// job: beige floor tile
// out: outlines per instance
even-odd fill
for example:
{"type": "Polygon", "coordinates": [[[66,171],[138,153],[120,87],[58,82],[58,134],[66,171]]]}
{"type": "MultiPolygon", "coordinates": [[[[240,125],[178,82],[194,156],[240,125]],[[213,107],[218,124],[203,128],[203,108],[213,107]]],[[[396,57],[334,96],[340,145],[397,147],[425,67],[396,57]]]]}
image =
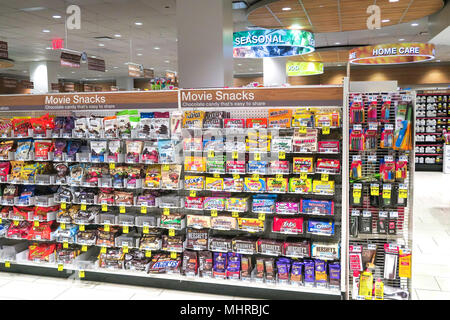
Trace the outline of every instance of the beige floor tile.
{"type": "Polygon", "coordinates": [[[416,289],[418,297],[421,300],[450,300],[450,292],[436,291],[428,290],[424,290],[416,289]]]}

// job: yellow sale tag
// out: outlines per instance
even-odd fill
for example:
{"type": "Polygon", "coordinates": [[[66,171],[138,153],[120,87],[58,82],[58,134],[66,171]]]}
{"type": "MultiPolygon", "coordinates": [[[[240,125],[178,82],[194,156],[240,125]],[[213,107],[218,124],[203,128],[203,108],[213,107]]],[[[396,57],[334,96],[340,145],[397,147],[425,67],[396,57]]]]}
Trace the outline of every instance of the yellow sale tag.
{"type": "Polygon", "coordinates": [[[211,209],[211,215],[212,217],[216,217],[218,213],[217,210],[213,209],[212,211],[211,209]]]}
{"type": "Polygon", "coordinates": [[[321,180],[324,181],[328,181],[329,179],[329,175],[327,174],[322,174],[321,176],[321,180]]]}
{"type": "Polygon", "coordinates": [[[386,199],[390,199],[391,197],[391,190],[384,189],[383,192],[383,198],[386,199]]]}
{"type": "Polygon", "coordinates": [[[10,268],[11,264],[10,266],[10,261],[5,261],[5,268],[10,268]]]}
{"type": "Polygon", "coordinates": [[[84,252],[88,251],[87,250],[87,245],[82,245],[82,249],[80,249],[84,252]]]}
{"type": "Polygon", "coordinates": [[[18,226],[19,224],[19,220],[14,220],[13,222],[15,226],[18,226]]]}
{"type": "Polygon", "coordinates": [[[122,213],[126,213],[126,210],[125,205],[124,207],[123,205],[119,207],[119,212],[122,213]]]}
{"type": "Polygon", "coordinates": [[[306,180],[307,178],[307,173],[301,173],[300,176],[301,181],[302,180],[306,180]]]}
{"type": "Polygon", "coordinates": [[[220,178],[220,174],[216,173],[212,175],[214,176],[212,177],[216,178],[220,178]]]}
{"type": "Polygon", "coordinates": [[[265,213],[259,213],[258,215],[258,219],[262,221],[266,220],[265,219],[265,213]]]}
{"type": "Polygon", "coordinates": [[[84,270],[79,270],[79,278],[85,278],[85,274],[84,270]]]}
{"type": "Polygon", "coordinates": [[[79,226],[79,230],[81,231],[85,231],[85,226],[86,225],[82,224],[80,225],[79,226]]]}
{"type": "Polygon", "coordinates": [[[238,152],[237,151],[233,151],[232,154],[232,158],[234,159],[238,159],[238,152]]]}
{"type": "Polygon", "coordinates": [[[196,197],[196,191],[195,190],[191,190],[189,194],[191,198],[192,197],[196,197]]]}
{"type": "Polygon", "coordinates": [[[86,204],[81,204],[81,209],[82,211],[86,211],[87,207],[86,204]]]}
{"type": "Polygon", "coordinates": [[[353,198],[361,198],[361,190],[359,189],[354,189],[353,192],[353,198]]]}
{"type": "Polygon", "coordinates": [[[61,230],[65,230],[66,228],[66,227],[65,223],[61,223],[60,226],[61,230]]]}
{"type": "Polygon", "coordinates": [[[107,204],[102,204],[101,209],[101,210],[105,212],[109,209],[108,208],[107,204]]]}
{"type": "Polygon", "coordinates": [[[143,228],[143,232],[144,234],[148,234],[149,232],[149,227],[148,226],[144,226],[143,228]]]}
{"type": "Polygon", "coordinates": [[[123,253],[128,253],[129,251],[127,246],[123,246],[122,250],[123,248],[123,253]]]}
{"type": "Polygon", "coordinates": [[[123,226],[123,233],[127,234],[128,232],[129,234],[129,227],[127,226],[123,226]]]}
{"type": "Polygon", "coordinates": [[[141,213],[146,214],[147,212],[147,207],[145,206],[141,206],[141,213]]]}
{"type": "Polygon", "coordinates": [[[63,247],[64,249],[68,249],[69,245],[67,241],[64,241],[63,243],[63,247]]]}
{"type": "Polygon", "coordinates": [[[66,202],[61,202],[61,206],[60,204],[61,209],[66,209],[67,205],[66,207],[66,202]]]}
{"type": "Polygon", "coordinates": [[[175,229],[169,229],[169,236],[172,236],[170,237],[175,236],[175,229]]]}
{"type": "Polygon", "coordinates": [[[406,199],[407,197],[407,190],[405,189],[399,189],[399,198],[401,198],[406,199]]]}
{"type": "Polygon", "coordinates": [[[371,186],[370,191],[371,189],[371,196],[379,196],[379,187],[371,186]]]}
{"type": "Polygon", "coordinates": [[[210,158],[214,158],[215,154],[214,155],[214,150],[209,150],[208,153],[208,157],[210,158]]]}
{"type": "Polygon", "coordinates": [[[284,151],[280,151],[278,154],[279,159],[282,160],[286,158],[286,153],[284,151]]]}
{"type": "Polygon", "coordinates": [[[164,208],[163,211],[164,216],[165,215],[169,215],[170,213],[170,209],[168,208],[164,208]]]}
{"type": "Polygon", "coordinates": [[[233,213],[232,211],[232,217],[236,217],[235,218],[239,217],[239,213],[234,211],[233,213]]]}
{"type": "Polygon", "coordinates": [[[235,180],[240,179],[240,175],[236,174],[233,174],[233,179],[235,180]]]}
{"type": "Polygon", "coordinates": [[[259,174],[253,174],[252,177],[252,179],[259,180],[259,174]]]}
{"type": "Polygon", "coordinates": [[[163,171],[169,171],[170,167],[168,164],[164,164],[163,167],[163,171]]]}
{"type": "Polygon", "coordinates": [[[34,221],[34,225],[35,227],[39,227],[39,221],[34,221]]]}
{"type": "Polygon", "coordinates": [[[150,250],[146,250],[145,253],[145,257],[150,258],[152,254],[150,250]]]}
{"type": "Polygon", "coordinates": [[[303,126],[302,125],[299,129],[299,132],[303,134],[305,134],[307,131],[307,127],[303,126]]]}
{"type": "Polygon", "coordinates": [[[57,270],[61,272],[62,270],[63,272],[63,264],[58,264],[57,270]]]}
{"type": "Polygon", "coordinates": [[[105,247],[101,247],[100,253],[101,251],[102,254],[106,254],[107,250],[107,248],[105,247]]]}
{"type": "Polygon", "coordinates": [[[110,170],[114,170],[115,168],[115,163],[110,163],[109,166],[110,170]]]}
{"type": "Polygon", "coordinates": [[[327,135],[330,134],[330,127],[326,126],[328,127],[323,127],[322,129],[322,133],[323,135],[327,135]]]}
{"type": "Polygon", "coordinates": [[[283,179],[283,175],[281,174],[277,174],[276,177],[276,179],[280,180],[283,179]]]}
{"type": "Polygon", "coordinates": [[[261,159],[261,154],[259,153],[255,153],[254,156],[254,160],[256,161],[260,161],[261,159]]]}
{"type": "Polygon", "coordinates": [[[109,224],[105,224],[104,227],[104,231],[109,232],[110,230],[110,225],[109,224]]]}
{"type": "Polygon", "coordinates": [[[170,256],[172,260],[173,259],[176,259],[177,257],[177,253],[175,252],[171,252],[170,256]]]}
{"type": "Polygon", "coordinates": [[[0,218],[0,224],[2,224],[2,218],[0,218]]]}

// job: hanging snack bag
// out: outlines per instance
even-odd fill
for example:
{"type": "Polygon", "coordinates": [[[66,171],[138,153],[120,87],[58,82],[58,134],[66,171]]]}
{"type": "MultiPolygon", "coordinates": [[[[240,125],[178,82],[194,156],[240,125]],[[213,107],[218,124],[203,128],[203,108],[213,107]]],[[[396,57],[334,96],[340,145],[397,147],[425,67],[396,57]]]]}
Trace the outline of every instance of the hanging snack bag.
{"type": "Polygon", "coordinates": [[[122,149],[121,144],[121,140],[111,140],[109,141],[108,142],[108,161],[117,162],[118,162],[118,157],[120,153],[121,155],[122,149]]]}
{"type": "Polygon", "coordinates": [[[10,137],[13,125],[12,126],[12,121],[9,119],[0,118],[0,136],[3,137],[10,137]]]}
{"type": "Polygon", "coordinates": [[[90,142],[91,152],[91,160],[93,161],[104,162],[104,156],[106,152],[107,148],[107,141],[92,141],[90,142]]]}
{"type": "Polygon", "coordinates": [[[16,137],[24,137],[28,136],[28,129],[31,129],[30,117],[14,117],[12,120],[12,124],[15,138],[16,137]]]}
{"type": "Polygon", "coordinates": [[[101,130],[103,129],[103,125],[102,127],[103,122],[103,118],[89,118],[88,121],[88,131],[91,137],[100,137],[101,130]]]}
{"type": "Polygon", "coordinates": [[[48,159],[48,153],[52,151],[53,149],[53,144],[51,140],[43,140],[39,141],[36,141],[34,142],[35,158],[48,159]]]}
{"type": "Polygon", "coordinates": [[[141,152],[142,154],[143,145],[143,141],[137,140],[133,140],[135,141],[126,141],[126,162],[140,163],[139,162],[141,152]]]}
{"type": "Polygon", "coordinates": [[[116,114],[117,122],[117,126],[119,134],[119,136],[130,135],[131,133],[131,126],[129,112],[128,110],[125,110],[121,111],[116,114]]]}
{"type": "Polygon", "coordinates": [[[29,152],[31,151],[32,145],[32,140],[30,139],[26,139],[28,140],[24,140],[18,141],[17,148],[15,154],[15,159],[19,161],[27,161],[29,157],[29,152]]]}
{"type": "Polygon", "coordinates": [[[8,159],[9,157],[9,152],[12,151],[14,145],[14,141],[4,141],[0,142],[0,157],[3,159],[8,159]]]}

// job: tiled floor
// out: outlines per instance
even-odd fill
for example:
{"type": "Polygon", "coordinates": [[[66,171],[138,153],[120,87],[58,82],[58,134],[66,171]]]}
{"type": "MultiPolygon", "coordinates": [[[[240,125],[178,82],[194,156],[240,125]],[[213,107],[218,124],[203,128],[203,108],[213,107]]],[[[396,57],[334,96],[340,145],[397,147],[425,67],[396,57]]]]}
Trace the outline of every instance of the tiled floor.
{"type": "MultiPolygon", "coordinates": [[[[420,172],[415,174],[415,203],[414,234],[413,275],[413,299],[443,299],[450,300],[450,249],[450,197],[450,176],[439,173],[420,172]]],[[[13,299],[129,299],[133,300],[144,299],[176,299],[194,299],[198,300],[209,299],[242,299],[244,298],[207,294],[203,294],[179,291],[90,282],[75,280],[66,280],[35,276],[4,273],[0,273],[0,300],[13,299]]]]}

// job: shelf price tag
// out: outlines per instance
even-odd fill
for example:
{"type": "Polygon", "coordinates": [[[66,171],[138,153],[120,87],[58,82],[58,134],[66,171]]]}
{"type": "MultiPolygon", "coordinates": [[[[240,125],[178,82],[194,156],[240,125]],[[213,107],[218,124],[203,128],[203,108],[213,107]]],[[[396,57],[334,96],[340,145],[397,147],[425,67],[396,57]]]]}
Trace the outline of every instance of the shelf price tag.
{"type": "Polygon", "coordinates": [[[122,247],[123,253],[128,253],[129,252],[128,247],[129,246],[124,246],[122,247]]]}
{"type": "Polygon", "coordinates": [[[389,188],[390,189],[383,188],[383,192],[382,197],[385,199],[390,199],[391,197],[391,189],[389,188]]]}
{"type": "Polygon", "coordinates": [[[69,245],[67,241],[64,241],[63,243],[63,247],[64,249],[68,249],[69,245]]]}
{"type": "Polygon", "coordinates": [[[15,226],[18,226],[19,224],[19,220],[14,220],[13,222],[15,226]]]}
{"type": "Polygon", "coordinates": [[[299,129],[299,133],[304,134],[307,132],[307,127],[305,126],[301,126],[299,129]]]}
{"type": "Polygon", "coordinates": [[[239,217],[239,213],[235,211],[232,212],[232,217],[237,218],[239,217]]]}
{"type": "Polygon", "coordinates": [[[34,227],[39,227],[39,221],[37,220],[35,221],[34,222],[34,227]]]}
{"type": "Polygon", "coordinates": [[[192,197],[196,197],[197,195],[196,190],[190,190],[189,196],[192,197]]]}
{"type": "Polygon", "coordinates": [[[102,254],[106,254],[107,252],[107,247],[103,246],[103,248],[102,246],[100,251],[102,254]]]}
{"type": "Polygon", "coordinates": [[[265,221],[265,213],[259,213],[258,215],[258,219],[262,221],[265,221]]]}
{"type": "Polygon", "coordinates": [[[87,250],[87,245],[82,245],[81,251],[84,252],[88,251],[87,250]]]}
{"type": "Polygon", "coordinates": [[[329,179],[329,174],[321,174],[321,181],[328,181],[329,179]]]}
{"type": "Polygon", "coordinates": [[[399,198],[406,199],[408,194],[407,189],[399,189],[399,198]]]}
{"type": "Polygon", "coordinates": [[[61,208],[62,209],[66,209],[67,205],[66,207],[66,202],[61,202],[60,206],[61,208]]]}
{"type": "Polygon", "coordinates": [[[211,211],[211,215],[212,217],[216,217],[218,214],[217,210],[216,209],[212,209],[211,211]]]}
{"type": "Polygon", "coordinates": [[[238,159],[238,152],[237,151],[233,151],[232,154],[232,159],[238,159]]]}
{"type": "Polygon", "coordinates": [[[168,164],[164,164],[162,168],[164,172],[165,171],[169,171],[170,167],[168,164]]]}
{"type": "Polygon", "coordinates": [[[57,270],[60,272],[63,271],[64,267],[63,264],[58,264],[57,270]]]}
{"type": "Polygon", "coordinates": [[[240,179],[240,175],[238,174],[233,174],[233,179],[235,180],[240,179]]]}
{"type": "Polygon", "coordinates": [[[2,224],[2,218],[0,218],[0,224],[2,224]]]}
{"type": "Polygon", "coordinates": [[[148,226],[144,226],[143,229],[143,234],[148,234],[149,232],[149,227],[148,226]]]}
{"type": "Polygon", "coordinates": [[[260,177],[259,174],[252,174],[252,179],[259,180],[260,177]]]}
{"type": "Polygon", "coordinates": [[[86,211],[87,207],[86,204],[81,204],[81,208],[80,206],[81,211],[86,211]]]}
{"type": "Polygon", "coordinates": [[[259,153],[254,153],[254,157],[253,157],[255,161],[260,161],[261,159],[261,154],[259,153]]]}
{"type": "Polygon", "coordinates": [[[283,175],[281,174],[277,174],[276,177],[277,180],[279,180],[283,179],[283,175]]]}
{"type": "Polygon", "coordinates": [[[328,126],[326,126],[322,128],[322,134],[325,135],[329,135],[330,133],[330,127],[328,126]]]}
{"type": "Polygon", "coordinates": [[[10,268],[11,266],[10,261],[5,261],[5,268],[10,268]]]}
{"type": "Polygon", "coordinates": [[[170,253],[171,260],[172,259],[176,259],[177,257],[177,253],[173,251],[170,253]]]}
{"type": "Polygon", "coordinates": [[[115,163],[110,163],[109,166],[110,170],[114,170],[115,168],[115,163]]]}
{"type": "Polygon", "coordinates": [[[370,189],[371,196],[379,196],[380,192],[379,191],[379,185],[377,184],[371,184],[370,189]]]}
{"type": "Polygon", "coordinates": [[[215,178],[220,178],[220,174],[216,173],[214,173],[213,176],[215,178]]]}
{"type": "Polygon", "coordinates": [[[152,254],[151,250],[146,250],[145,253],[145,257],[150,258],[151,258],[152,254]]]}
{"type": "Polygon", "coordinates": [[[284,160],[286,157],[286,153],[284,151],[280,151],[278,154],[278,158],[281,160],[284,160]]]}
{"type": "Polygon", "coordinates": [[[306,180],[307,178],[307,173],[303,172],[301,173],[300,174],[300,179],[302,180],[306,180]]]}
{"type": "Polygon", "coordinates": [[[163,214],[166,215],[166,216],[170,214],[170,209],[168,208],[164,208],[163,210],[163,214]]]}
{"type": "Polygon", "coordinates": [[[80,279],[86,278],[85,277],[85,271],[83,270],[79,270],[78,274],[80,279]]]}
{"type": "Polygon", "coordinates": [[[214,150],[209,150],[208,153],[208,158],[214,158],[215,155],[214,150]]]}
{"type": "Polygon", "coordinates": [[[129,227],[127,226],[123,226],[123,233],[127,234],[128,232],[129,234],[129,227]]]}
{"type": "Polygon", "coordinates": [[[122,205],[120,206],[119,207],[119,212],[122,213],[126,213],[126,207],[122,205]]]}
{"type": "Polygon", "coordinates": [[[142,214],[146,214],[147,212],[147,206],[143,206],[145,205],[141,206],[141,212],[142,214]]]}
{"type": "Polygon", "coordinates": [[[175,237],[175,229],[169,229],[169,236],[173,237],[174,235],[175,237]]]}
{"type": "Polygon", "coordinates": [[[65,230],[66,228],[66,224],[64,223],[60,223],[60,226],[61,230],[65,230]]]}
{"type": "Polygon", "coordinates": [[[104,226],[104,230],[105,232],[109,232],[110,230],[110,225],[109,224],[105,224],[104,226]]]}
{"type": "Polygon", "coordinates": [[[80,225],[79,226],[79,230],[81,231],[85,231],[85,226],[86,225],[82,224],[80,225]]]}
{"type": "Polygon", "coordinates": [[[109,209],[108,208],[107,204],[102,204],[101,206],[101,210],[104,212],[105,212],[109,209]]]}

